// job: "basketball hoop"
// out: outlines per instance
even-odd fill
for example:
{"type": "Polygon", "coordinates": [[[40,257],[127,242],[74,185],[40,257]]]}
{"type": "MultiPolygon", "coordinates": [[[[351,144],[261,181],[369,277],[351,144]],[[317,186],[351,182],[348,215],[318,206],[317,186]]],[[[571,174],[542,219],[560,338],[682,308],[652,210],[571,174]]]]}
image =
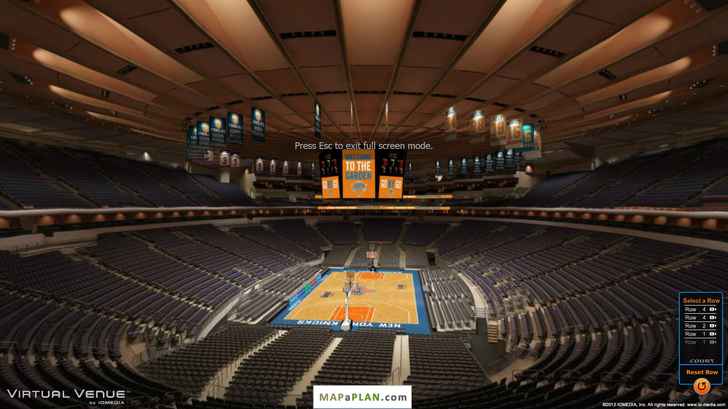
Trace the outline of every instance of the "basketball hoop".
{"type": "Polygon", "coordinates": [[[351,321],[349,317],[349,301],[352,290],[354,289],[355,283],[356,272],[352,271],[346,271],[346,281],[343,290],[345,299],[344,300],[344,319],[341,325],[341,330],[345,331],[349,331],[351,328],[351,321]]]}

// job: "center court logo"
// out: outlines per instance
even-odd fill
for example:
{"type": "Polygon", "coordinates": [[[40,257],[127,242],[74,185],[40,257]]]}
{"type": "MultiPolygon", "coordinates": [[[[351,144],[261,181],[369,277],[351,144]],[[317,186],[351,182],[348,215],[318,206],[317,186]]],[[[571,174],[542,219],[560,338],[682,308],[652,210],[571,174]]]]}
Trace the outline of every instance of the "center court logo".
{"type": "Polygon", "coordinates": [[[412,400],[411,385],[373,385],[369,386],[361,385],[314,385],[313,392],[314,401],[313,408],[318,409],[368,409],[372,408],[383,409],[412,409],[412,400]]]}

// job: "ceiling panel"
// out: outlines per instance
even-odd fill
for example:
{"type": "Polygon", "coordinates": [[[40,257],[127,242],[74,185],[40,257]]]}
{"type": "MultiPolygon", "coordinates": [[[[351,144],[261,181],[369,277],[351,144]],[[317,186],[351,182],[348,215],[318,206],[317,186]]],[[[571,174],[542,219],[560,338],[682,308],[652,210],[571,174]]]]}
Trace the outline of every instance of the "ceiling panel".
{"type": "Polygon", "coordinates": [[[316,92],[329,91],[344,91],[347,89],[346,80],[346,75],[342,66],[328,66],[330,67],[301,68],[300,71],[308,85],[316,92]]]}
{"type": "Polygon", "coordinates": [[[262,71],[255,73],[259,76],[263,82],[271,87],[280,94],[298,93],[302,93],[306,92],[304,85],[301,82],[296,75],[293,69],[286,68],[285,69],[266,71],[262,71]]]}
{"type": "Polygon", "coordinates": [[[413,67],[445,67],[453,60],[458,52],[464,45],[461,41],[422,38],[411,38],[402,61],[402,65],[413,67]]]}
{"type": "Polygon", "coordinates": [[[296,0],[259,0],[258,2],[266,18],[277,33],[292,32],[299,32],[329,30],[336,28],[336,18],[333,3],[329,0],[308,0],[304,1],[296,0]]]}
{"type": "Polygon", "coordinates": [[[437,80],[441,76],[441,71],[437,69],[425,68],[400,67],[399,74],[396,82],[395,89],[397,91],[410,92],[424,92],[430,88],[437,80]]]}
{"type": "Polygon", "coordinates": [[[351,68],[352,86],[355,91],[385,91],[387,88],[391,77],[392,67],[386,66],[352,66],[351,68]]]}
{"type": "Polygon", "coordinates": [[[263,88],[248,74],[242,74],[238,75],[234,75],[222,78],[218,80],[239,94],[247,98],[252,98],[268,96],[270,94],[263,88]]]}
{"type": "Polygon", "coordinates": [[[338,38],[334,37],[321,37],[317,38],[299,38],[289,39],[284,42],[284,45],[289,52],[294,63],[300,67],[315,67],[337,65],[343,64],[339,44],[338,38]]]}
{"type": "Polygon", "coordinates": [[[475,83],[484,77],[481,73],[460,71],[455,70],[448,73],[441,83],[435,88],[434,92],[436,93],[448,95],[456,95],[456,96],[465,94],[473,85],[475,83]]]}
{"type": "Polygon", "coordinates": [[[619,26],[625,25],[631,21],[653,10],[659,6],[667,2],[669,0],[646,0],[623,2],[619,4],[619,7],[615,7],[615,4],[604,0],[585,0],[576,8],[576,12],[619,26]]]}
{"type": "Polygon", "coordinates": [[[427,97],[423,102],[418,109],[418,112],[423,113],[429,114],[438,113],[442,112],[453,103],[453,99],[447,98],[431,97],[427,97]]]}
{"type": "Polygon", "coordinates": [[[519,83],[517,80],[503,77],[496,75],[491,77],[482,85],[476,91],[471,94],[471,96],[489,101],[501,95],[511,88],[515,86],[519,83]]]}
{"type": "Polygon", "coordinates": [[[514,79],[525,79],[546,71],[558,65],[561,60],[554,57],[530,51],[526,51],[520,54],[498,71],[499,75],[514,79]]]}
{"type": "Polygon", "coordinates": [[[353,65],[394,65],[404,38],[406,27],[411,14],[414,0],[369,0],[365,1],[355,0],[341,0],[341,6],[349,63],[353,65]]]}

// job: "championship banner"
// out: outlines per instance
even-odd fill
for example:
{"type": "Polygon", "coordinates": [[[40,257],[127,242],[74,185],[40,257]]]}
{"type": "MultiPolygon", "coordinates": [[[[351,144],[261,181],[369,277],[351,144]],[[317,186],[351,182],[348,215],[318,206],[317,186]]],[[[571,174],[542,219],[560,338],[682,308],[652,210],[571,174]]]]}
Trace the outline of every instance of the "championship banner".
{"type": "Polygon", "coordinates": [[[376,189],[375,150],[361,150],[349,149],[342,152],[343,177],[343,195],[344,199],[374,199],[376,189]]]}
{"type": "Polygon", "coordinates": [[[196,126],[192,125],[189,125],[187,129],[187,144],[190,145],[198,145],[199,143],[197,135],[197,130],[196,126]]]}
{"type": "Polygon", "coordinates": [[[318,102],[314,102],[314,134],[316,138],[320,139],[321,137],[321,111],[320,106],[318,102]]]}
{"type": "Polygon", "coordinates": [[[198,145],[206,147],[210,145],[210,127],[208,123],[204,121],[197,121],[197,135],[198,145]]]}
{"type": "Polygon", "coordinates": [[[227,144],[243,144],[243,117],[236,113],[232,112],[228,112],[227,117],[227,144]]]}
{"type": "Polygon", "coordinates": [[[253,141],[258,142],[265,142],[266,126],[266,116],[265,111],[259,108],[254,107],[252,108],[251,123],[251,132],[253,141]]]}
{"type": "Polygon", "coordinates": [[[523,147],[518,151],[522,152],[523,159],[538,159],[542,157],[541,146],[541,136],[539,128],[532,124],[527,123],[522,125],[523,147]]]}
{"type": "Polygon", "coordinates": [[[493,117],[491,121],[490,133],[490,137],[491,145],[496,146],[503,146],[506,144],[507,134],[506,118],[502,114],[498,114],[493,117]]]}
{"type": "Polygon", "coordinates": [[[197,131],[197,126],[193,125],[189,125],[187,129],[186,160],[199,161],[204,160],[205,148],[199,146],[199,141],[197,131]]]}
{"type": "Polygon", "coordinates": [[[209,122],[210,128],[210,145],[214,147],[224,147],[226,144],[226,127],[224,121],[224,119],[213,116],[210,116],[209,122]]]}
{"type": "Polygon", "coordinates": [[[506,143],[506,148],[509,149],[520,148],[523,142],[522,139],[522,123],[520,119],[512,119],[509,124],[508,129],[508,137],[506,143]]]}

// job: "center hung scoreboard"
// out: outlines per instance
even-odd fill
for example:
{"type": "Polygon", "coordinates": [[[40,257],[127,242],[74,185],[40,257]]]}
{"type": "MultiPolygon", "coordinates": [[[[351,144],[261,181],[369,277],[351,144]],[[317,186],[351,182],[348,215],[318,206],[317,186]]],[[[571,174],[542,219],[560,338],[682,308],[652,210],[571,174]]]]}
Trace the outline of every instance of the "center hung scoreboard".
{"type": "Polygon", "coordinates": [[[326,200],[337,199],[401,199],[403,194],[404,175],[406,167],[406,150],[380,150],[344,149],[322,151],[319,155],[319,161],[322,190],[322,198],[326,200]]]}

